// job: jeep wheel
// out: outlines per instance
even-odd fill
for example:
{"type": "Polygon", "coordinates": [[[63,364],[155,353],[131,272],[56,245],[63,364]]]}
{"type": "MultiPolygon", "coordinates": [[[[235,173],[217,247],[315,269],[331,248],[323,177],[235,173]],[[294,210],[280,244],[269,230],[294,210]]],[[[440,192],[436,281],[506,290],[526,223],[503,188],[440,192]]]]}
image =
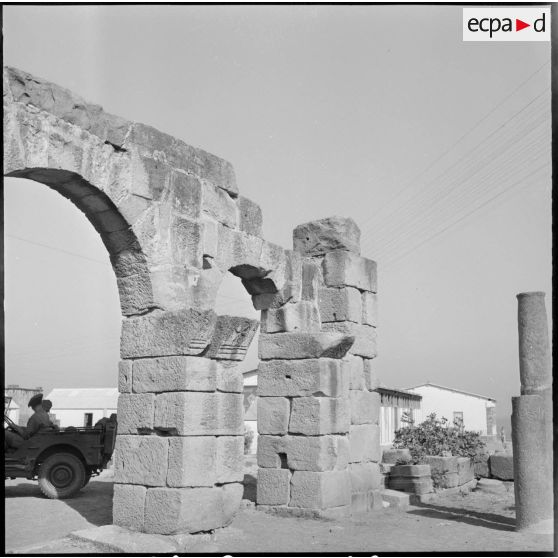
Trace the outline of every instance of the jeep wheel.
{"type": "Polygon", "coordinates": [[[39,474],[39,486],[44,495],[52,499],[60,499],[69,498],[73,496],[84,486],[86,475],[85,467],[80,459],[74,455],[69,453],[58,453],[50,456],[44,460],[40,467],[39,474]]]}

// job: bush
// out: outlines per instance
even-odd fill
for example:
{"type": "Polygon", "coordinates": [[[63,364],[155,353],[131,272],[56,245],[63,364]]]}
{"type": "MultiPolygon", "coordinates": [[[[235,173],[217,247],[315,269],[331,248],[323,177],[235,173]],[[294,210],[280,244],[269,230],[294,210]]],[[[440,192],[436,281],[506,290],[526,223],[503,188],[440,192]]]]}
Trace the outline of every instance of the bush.
{"type": "Polygon", "coordinates": [[[254,431],[253,431],[245,426],[244,437],[244,452],[245,454],[249,453],[254,437],[254,431]]]}
{"type": "Polygon", "coordinates": [[[470,458],[477,461],[485,446],[484,442],[480,439],[480,433],[463,429],[462,423],[455,423],[451,426],[447,419],[443,417],[439,420],[434,412],[423,422],[417,426],[410,422],[410,426],[402,428],[396,431],[393,446],[396,449],[408,448],[415,464],[424,462],[424,457],[428,455],[437,456],[446,456],[450,455],[470,458]]]}

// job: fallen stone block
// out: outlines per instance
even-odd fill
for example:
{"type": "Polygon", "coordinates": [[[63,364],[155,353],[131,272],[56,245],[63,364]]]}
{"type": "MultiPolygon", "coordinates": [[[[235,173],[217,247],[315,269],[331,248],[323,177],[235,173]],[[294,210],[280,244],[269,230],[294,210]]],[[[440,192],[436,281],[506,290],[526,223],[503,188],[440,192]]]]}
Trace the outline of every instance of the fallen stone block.
{"type": "Polygon", "coordinates": [[[260,361],[258,368],[258,383],[257,394],[261,396],[283,396],[296,397],[316,395],[331,397],[337,397],[348,396],[348,383],[344,360],[324,358],[322,359],[280,360],[260,361]]]}
{"type": "Polygon", "coordinates": [[[377,313],[378,313],[377,306],[377,294],[369,292],[362,292],[362,323],[365,324],[376,327],[378,322],[377,313]]]}
{"type": "Polygon", "coordinates": [[[445,473],[441,475],[437,475],[432,477],[434,487],[437,489],[445,489],[454,488],[459,486],[459,476],[457,472],[453,473],[445,473]]]}
{"type": "Polygon", "coordinates": [[[490,472],[491,476],[502,480],[514,480],[513,454],[497,453],[490,456],[489,462],[490,472]]]}
{"type": "Polygon", "coordinates": [[[314,302],[303,300],[295,303],[289,303],[277,309],[270,309],[262,312],[262,332],[266,333],[289,332],[296,332],[315,333],[319,332],[321,327],[320,316],[317,306],[314,302]]]}
{"type": "Polygon", "coordinates": [[[341,506],[350,505],[351,501],[351,490],[349,473],[346,471],[329,471],[321,472],[295,471],[292,476],[291,481],[291,491],[289,507],[312,508],[320,509],[333,508],[341,506]]]}
{"type": "Polygon", "coordinates": [[[351,322],[331,322],[322,324],[322,330],[326,332],[334,332],[355,338],[354,343],[350,349],[351,354],[371,359],[377,356],[377,335],[376,328],[366,325],[358,324],[351,322]]]}
{"type": "Polygon", "coordinates": [[[128,484],[114,484],[113,505],[112,512],[113,518],[113,522],[116,526],[123,527],[136,531],[142,531],[144,526],[144,514],[145,500],[147,488],[144,486],[128,484]]]}
{"type": "Polygon", "coordinates": [[[286,505],[289,501],[291,472],[287,469],[260,468],[258,471],[257,494],[257,505],[286,505]]]}
{"type": "Polygon", "coordinates": [[[167,460],[169,444],[168,439],[156,436],[118,435],[116,441],[114,453],[114,483],[136,484],[150,486],[165,486],[167,474],[167,460]]]}
{"type": "Polygon", "coordinates": [[[342,250],[337,250],[326,254],[322,263],[325,285],[332,287],[337,287],[350,286],[355,287],[362,291],[377,292],[377,279],[376,262],[359,256],[350,252],[342,250]]]}
{"type": "Polygon", "coordinates": [[[379,463],[369,462],[363,463],[351,463],[348,469],[350,474],[352,491],[353,493],[360,492],[365,492],[379,489],[381,484],[381,477],[379,463]]]}
{"type": "Polygon", "coordinates": [[[165,439],[170,442],[168,463],[167,486],[172,487],[182,487],[213,486],[216,481],[217,443],[218,438],[214,436],[190,436],[186,437],[174,436],[165,439]]]}
{"type": "Polygon", "coordinates": [[[350,410],[347,398],[312,397],[299,397],[292,400],[291,414],[289,424],[289,433],[295,433],[309,435],[319,435],[328,434],[345,433],[349,431],[350,423],[350,410]]]}
{"type": "Polygon", "coordinates": [[[118,434],[136,434],[153,429],[153,422],[155,398],[155,394],[130,394],[124,393],[119,395],[117,412],[118,416],[118,434]]]}
{"type": "Polygon", "coordinates": [[[398,490],[414,494],[423,494],[433,492],[433,485],[431,477],[394,477],[390,476],[388,480],[388,485],[389,489],[398,490]]]}
{"type": "Polygon", "coordinates": [[[265,334],[261,333],[259,344],[259,356],[260,360],[283,359],[339,358],[345,356],[353,344],[354,337],[337,333],[287,333],[265,334]]]}
{"type": "Polygon", "coordinates": [[[399,491],[390,489],[384,489],[381,493],[383,500],[388,503],[391,509],[397,509],[402,511],[406,511],[409,507],[410,503],[410,494],[399,491]]]}
{"type": "Polygon", "coordinates": [[[471,458],[463,457],[458,457],[458,474],[459,478],[458,485],[460,486],[472,481],[475,477],[473,460],[471,458]]]}
{"type": "Polygon", "coordinates": [[[257,408],[257,425],[259,434],[286,434],[288,430],[290,410],[290,403],[288,399],[284,397],[259,397],[257,408]]]}
{"type": "Polygon", "coordinates": [[[287,438],[286,449],[287,461],[289,469],[301,471],[318,471],[341,470],[346,469],[349,459],[349,442],[347,436],[323,435],[325,436],[290,436],[287,438]]]}
{"type": "Polygon", "coordinates": [[[240,230],[248,234],[259,237],[262,237],[262,229],[263,221],[261,208],[255,203],[249,199],[243,196],[238,196],[237,203],[240,217],[239,226],[240,230]]]}
{"type": "Polygon", "coordinates": [[[353,219],[334,216],[302,224],[296,227],[293,232],[293,249],[305,256],[313,256],[322,255],[335,250],[347,250],[356,254],[360,254],[360,230],[353,219]]]}
{"type": "Polygon", "coordinates": [[[349,390],[351,414],[351,424],[379,424],[380,404],[380,394],[376,392],[372,392],[363,390],[349,390]]]}
{"type": "Polygon", "coordinates": [[[379,462],[381,455],[380,442],[379,444],[380,437],[379,426],[374,424],[366,424],[362,425],[351,425],[349,433],[350,455],[350,463],[356,462],[371,461],[379,462]]]}
{"type": "Polygon", "coordinates": [[[431,476],[431,469],[429,465],[423,464],[414,465],[408,464],[410,465],[396,465],[391,468],[390,474],[390,478],[400,477],[411,478],[425,477],[430,478],[431,476]]]}
{"type": "Polygon", "coordinates": [[[189,391],[215,391],[218,363],[207,358],[184,356],[171,356],[167,357],[140,359],[134,362],[133,369],[133,392],[138,393],[148,392],[189,391]]]}
{"type": "Polygon", "coordinates": [[[319,289],[318,294],[320,317],[322,322],[327,322],[350,321],[360,323],[362,318],[363,310],[362,311],[361,293],[355,288],[350,287],[338,288],[330,288],[324,287],[319,289]]]}
{"type": "Polygon", "coordinates": [[[382,462],[387,464],[391,464],[395,465],[400,461],[405,460],[405,462],[410,462],[412,459],[411,454],[409,449],[405,448],[403,449],[387,449],[383,450],[382,457],[382,462]]]}

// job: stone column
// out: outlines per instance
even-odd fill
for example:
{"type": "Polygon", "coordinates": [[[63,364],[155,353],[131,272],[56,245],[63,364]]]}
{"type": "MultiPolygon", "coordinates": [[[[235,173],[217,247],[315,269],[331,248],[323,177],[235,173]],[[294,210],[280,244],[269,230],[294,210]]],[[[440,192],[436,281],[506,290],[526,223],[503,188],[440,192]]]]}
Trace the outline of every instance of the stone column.
{"type": "Polygon", "coordinates": [[[301,225],[295,229],[293,259],[302,259],[288,293],[278,294],[274,302],[262,314],[262,334],[260,338],[260,365],[258,373],[258,507],[279,509],[284,513],[336,517],[371,508],[379,501],[380,475],[378,462],[380,458],[379,433],[379,395],[373,391],[378,385],[371,361],[376,355],[376,263],[359,256],[360,232],[353,220],[334,217],[301,225]]]}
{"type": "Polygon", "coordinates": [[[545,293],[539,292],[518,294],[519,356],[520,364],[521,396],[512,398],[512,433],[516,511],[516,529],[544,533],[553,533],[553,463],[552,374],[546,312],[544,300],[545,293]]]}

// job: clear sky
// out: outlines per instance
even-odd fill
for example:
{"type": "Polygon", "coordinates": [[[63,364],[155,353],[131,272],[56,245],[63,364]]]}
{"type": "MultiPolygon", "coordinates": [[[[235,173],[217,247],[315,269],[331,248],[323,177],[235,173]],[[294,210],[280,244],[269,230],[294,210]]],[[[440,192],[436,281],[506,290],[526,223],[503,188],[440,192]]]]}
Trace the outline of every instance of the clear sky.
{"type": "MultiPolygon", "coordinates": [[[[290,248],[292,229],[300,223],[334,214],[353,217],[362,228],[363,255],[378,260],[380,297],[379,372],[385,385],[404,388],[429,381],[497,398],[498,422],[509,426],[510,397],[519,393],[515,294],[523,291],[544,290],[551,314],[550,53],[549,43],[462,43],[461,7],[451,6],[4,6],[4,62],[69,88],[112,113],[153,126],[233,162],[241,193],[262,205],[266,239],[290,248]]],[[[6,381],[32,387],[116,386],[120,319],[116,285],[106,252],[94,228],[72,204],[41,184],[8,178],[5,189],[6,381]]],[[[221,290],[220,311],[251,315],[250,299],[233,277],[221,290]]],[[[255,366],[254,349],[245,366],[255,366]]]]}

